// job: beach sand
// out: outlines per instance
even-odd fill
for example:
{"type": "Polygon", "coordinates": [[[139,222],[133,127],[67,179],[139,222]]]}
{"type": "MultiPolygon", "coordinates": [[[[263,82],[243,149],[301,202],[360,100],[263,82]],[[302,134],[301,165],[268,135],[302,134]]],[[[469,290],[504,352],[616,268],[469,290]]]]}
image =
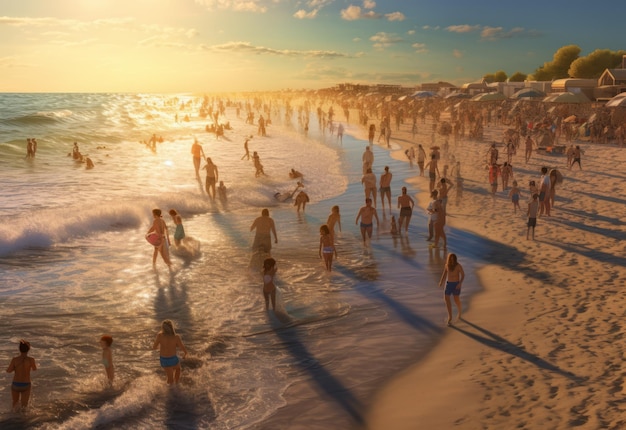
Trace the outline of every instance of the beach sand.
{"type": "MultiPolygon", "coordinates": [[[[448,206],[447,239],[462,264],[464,255],[473,255],[471,243],[463,243],[464,231],[482,236],[489,245],[484,267],[477,272],[484,291],[472,297],[461,321],[449,328],[440,343],[423,360],[396,375],[375,395],[366,418],[365,428],[385,430],[416,429],[571,429],[626,429],[626,413],[624,296],[622,291],[626,273],[626,148],[576,141],[584,150],[582,170],[566,168],[566,156],[534,153],[528,164],[524,163],[523,148],[512,160],[515,177],[522,191],[521,212],[514,213],[508,192],[498,191],[495,198],[490,195],[486,166],[486,154],[492,141],[501,143],[504,126],[486,127],[483,141],[462,140],[455,145],[450,136],[450,152],[460,161],[464,184],[462,197],[457,203],[453,188],[448,206]],[[526,214],[529,180],[539,181],[541,166],[559,169],[565,178],[557,189],[555,206],[550,217],[538,218],[535,241],[526,240],[526,214]]],[[[405,160],[404,150],[414,141],[406,123],[399,132],[394,130],[391,141],[404,147],[392,155],[405,160]]],[[[416,139],[428,152],[432,141],[422,125],[416,139]]],[[[428,178],[415,177],[419,189],[428,191],[428,178]]],[[[425,192],[416,197],[423,208],[429,200],[425,192]]],[[[437,135],[437,144],[441,145],[443,138],[437,135]]]]}

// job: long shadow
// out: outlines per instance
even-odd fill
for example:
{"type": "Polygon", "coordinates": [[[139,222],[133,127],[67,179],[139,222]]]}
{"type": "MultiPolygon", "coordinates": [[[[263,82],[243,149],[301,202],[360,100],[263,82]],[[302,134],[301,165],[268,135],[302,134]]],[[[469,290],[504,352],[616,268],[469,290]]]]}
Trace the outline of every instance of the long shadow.
{"type": "Polygon", "coordinates": [[[624,221],[617,218],[613,218],[605,216],[598,214],[591,214],[588,212],[566,208],[558,208],[554,210],[564,213],[568,213],[574,216],[577,216],[582,218],[591,219],[595,221],[600,221],[608,223],[613,225],[620,226],[624,224],[624,221]]]}
{"type": "Polygon", "coordinates": [[[626,232],[620,231],[588,225],[583,223],[569,220],[555,218],[552,222],[563,224],[573,229],[577,229],[600,235],[602,236],[614,238],[618,240],[622,240],[626,239],[626,232]]]}
{"type": "Polygon", "coordinates": [[[578,191],[579,194],[582,194],[592,198],[596,200],[602,200],[613,203],[621,205],[626,205],[626,199],[622,199],[617,197],[609,196],[596,193],[591,193],[582,191],[578,191]]]}
{"type": "Polygon", "coordinates": [[[601,251],[571,244],[565,244],[554,241],[545,241],[545,243],[558,247],[569,253],[576,253],[603,263],[613,264],[619,267],[626,267],[626,256],[616,255],[601,251]]]}
{"type": "Polygon", "coordinates": [[[487,330],[462,318],[460,319],[471,327],[475,329],[478,333],[467,330],[454,325],[449,327],[485,345],[522,359],[541,368],[558,374],[578,383],[582,383],[585,379],[550,363],[534,354],[528,352],[494,333],[487,330]]]}
{"type": "MultiPolygon", "coordinates": [[[[304,371],[310,375],[312,380],[320,390],[331,398],[339,405],[360,425],[364,425],[364,420],[361,412],[363,407],[358,400],[347,387],[346,387],[323,366],[307,348],[305,344],[300,340],[297,328],[282,330],[275,330],[276,334],[283,344],[285,348],[296,360],[298,366],[304,371]]],[[[276,329],[281,326],[280,321],[272,319],[272,326],[276,329]]]]}

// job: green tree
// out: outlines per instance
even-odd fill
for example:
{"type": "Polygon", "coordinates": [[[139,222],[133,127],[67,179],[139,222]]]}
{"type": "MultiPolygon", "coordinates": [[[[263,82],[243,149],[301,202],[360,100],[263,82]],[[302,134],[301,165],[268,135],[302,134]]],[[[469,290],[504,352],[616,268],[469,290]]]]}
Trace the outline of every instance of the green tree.
{"type": "Polygon", "coordinates": [[[501,71],[497,71],[494,75],[494,78],[495,82],[506,82],[508,77],[506,73],[504,71],[500,70],[501,71]]]}
{"type": "Polygon", "coordinates": [[[598,79],[605,69],[610,69],[618,67],[621,63],[623,56],[626,52],[622,50],[618,51],[613,51],[606,49],[597,49],[585,57],[581,57],[573,61],[569,69],[569,76],[577,78],[598,79]]]}
{"type": "Polygon", "coordinates": [[[533,79],[540,81],[549,81],[555,79],[561,79],[569,77],[568,71],[572,63],[578,58],[581,51],[581,48],[576,45],[568,45],[560,48],[555,53],[551,62],[547,62],[542,66],[535,70],[533,74],[533,79]]]}
{"type": "Polygon", "coordinates": [[[516,72],[509,77],[509,82],[524,82],[527,78],[528,77],[527,75],[520,72],[516,72]]]}
{"type": "Polygon", "coordinates": [[[487,83],[492,83],[496,81],[495,79],[495,75],[493,74],[486,74],[483,76],[483,80],[487,83]]]}

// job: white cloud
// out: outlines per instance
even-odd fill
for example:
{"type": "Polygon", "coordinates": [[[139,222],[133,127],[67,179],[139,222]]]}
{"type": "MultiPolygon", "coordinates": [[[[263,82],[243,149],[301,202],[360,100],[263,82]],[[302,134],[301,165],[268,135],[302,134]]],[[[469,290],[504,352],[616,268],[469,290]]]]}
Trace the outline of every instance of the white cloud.
{"type": "Polygon", "coordinates": [[[399,43],[403,41],[403,39],[397,35],[383,32],[380,32],[370,37],[370,41],[374,42],[373,46],[377,49],[383,49],[388,47],[394,44],[399,43]]]}
{"type": "Polygon", "coordinates": [[[299,9],[293,16],[296,18],[301,19],[312,19],[316,18],[319,9],[315,9],[309,12],[303,9],[299,9]]]}
{"type": "Polygon", "coordinates": [[[454,49],[453,52],[453,56],[456,58],[462,58],[464,56],[463,52],[457,49],[454,49]]]}
{"type": "Polygon", "coordinates": [[[403,13],[399,12],[392,12],[394,13],[385,14],[385,16],[388,20],[389,21],[403,21],[405,20],[405,16],[403,13]]]}
{"type": "Polygon", "coordinates": [[[424,53],[428,52],[428,49],[426,48],[426,44],[422,43],[415,43],[411,45],[413,49],[414,49],[416,53],[424,53]]]}
{"type": "Polygon", "coordinates": [[[415,30],[410,30],[408,31],[407,32],[408,35],[413,35],[415,34],[415,30]]]}
{"type": "Polygon", "coordinates": [[[323,58],[329,59],[336,58],[350,58],[350,55],[344,54],[336,51],[316,50],[308,50],[304,51],[294,50],[283,50],[252,45],[250,42],[230,42],[222,44],[207,46],[202,44],[201,49],[208,51],[220,53],[243,53],[263,55],[273,55],[289,57],[300,57],[323,58]]]}
{"type": "Polygon", "coordinates": [[[455,25],[446,27],[446,30],[456,33],[468,33],[480,30],[482,26],[478,25],[473,26],[465,24],[466,25],[455,25]]]}
{"type": "Polygon", "coordinates": [[[372,10],[366,12],[358,6],[350,5],[348,8],[341,10],[341,15],[342,19],[350,21],[362,19],[377,19],[381,18],[381,15],[377,13],[372,10]]]}
{"type": "Polygon", "coordinates": [[[502,39],[507,39],[515,37],[535,37],[539,35],[539,32],[532,30],[527,30],[521,27],[516,27],[507,31],[502,26],[494,27],[490,26],[470,25],[465,24],[463,25],[455,25],[446,27],[446,30],[451,32],[460,33],[480,32],[480,36],[482,40],[492,41],[502,39]]]}
{"type": "Polygon", "coordinates": [[[268,9],[263,0],[195,0],[197,4],[204,6],[210,10],[219,9],[234,10],[232,11],[244,12],[265,13],[268,9]]]}
{"type": "Polygon", "coordinates": [[[374,9],[376,6],[376,2],[371,0],[364,0],[363,3],[363,7],[366,9],[374,9]]]}
{"type": "Polygon", "coordinates": [[[357,37],[356,37],[351,40],[354,42],[360,42],[361,40],[361,38],[357,37]]]}

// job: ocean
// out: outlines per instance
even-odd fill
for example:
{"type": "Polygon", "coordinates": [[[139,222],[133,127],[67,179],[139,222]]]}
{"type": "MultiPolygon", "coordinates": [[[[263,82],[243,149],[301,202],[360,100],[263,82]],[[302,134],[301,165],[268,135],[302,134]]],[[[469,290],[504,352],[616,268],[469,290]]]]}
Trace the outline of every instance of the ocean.
{"type": "MultiPolygon", "coordinates": [[[[204,96],[188,94],[14,94],[0,94],[0,355],[8,363],[17,353],[19,339],[28,339],[39,368],[34,374],[31,406],[26,413],[11,413],[10,374],[0,388],[0,428],[101,429],[182,429],[353,428],[362,423],[372,397],[385,382],[424,355],[443,334],[445,313],[441,290],[436,289],[446,252],[426,247],[427,216],[416,206],[407,237],[390,235],[390,214],[378,209],[381,225],[365,248],[354,220],[363,201],[361,155],[368,143],[355,137],[358,124],[347,124],[343,141],[319,126],[315,106],[330,107],[329,101],[275,95],[206,97],[207,102],[230,127],[221,138],[205,130],[213,119],[199,115],[204,96]],[[278,241],[271,253],[278,265],[279,301],[288,318],[264,310],[258,255],[252,253],[250,225],[265,207],[277,225],[278,241]],[[198,248],[188,255],[173,255],[171,272],[159,257],[153,268],[151,247],[143,237],[152,223],[151,209],[161,208],[172,235],[175,227],[167,212],[172,207],[181,214],[186,233],[198,248]],[[178,388],[168,388],[152,344],[163,319],[172,319],[189,352],[178,388]],[[205,154],[216,164],[227,189],[227,201],[209,199],[195,174],[190,149],[195,138],[201,143],[205,154]],[[338,258],[329,274],[318,257],[319,229],[335,204],[340,206],[343,227],[337,238],[338,258]],[[311,199],[303,212],[297,213],[292,200],[280,202],[274,194],[292,192],[296,181],[287,175],[292,167],[304,174],[304,189],[311,199]],[[106,386],[99,343],[102,334],[111,334],[116,377],[112,388],[106,386]],[[242,159],[246,137],[251,151],[258,151],[266,176],[256,177],[252,161],[242,159]],[[247,109],[270,120],[265,137],[257,134],[257,125],[246,122],[247,109]],[[95,164],[92,169],[70,157],[74,143],[95,164]],[[26,138],[37,138],[36,157],[26,158],[26,138]],[[159,141],[153,151],[147,143],[154,134],[159,141]],[[303,116],[310,120],[308,131],[303,128],[303,116]]],[[[378,176],[386,164],[392,173],[392,209],[397,218],[396,200],[404,184],[412,195],[419,191],[403,180],[417,174],[407,163],[389,157],[389,150],[374,145],[374,169],[378,176]]],[[[472,269],[478,261],[463,260],[467,278],[463,301],[479,288],[472,269]]],[[[473,242],[473,251],[480,255],[480,241],[473,242]]],[[[461,232],[449,231],[450,243],[461,232]]]]}

